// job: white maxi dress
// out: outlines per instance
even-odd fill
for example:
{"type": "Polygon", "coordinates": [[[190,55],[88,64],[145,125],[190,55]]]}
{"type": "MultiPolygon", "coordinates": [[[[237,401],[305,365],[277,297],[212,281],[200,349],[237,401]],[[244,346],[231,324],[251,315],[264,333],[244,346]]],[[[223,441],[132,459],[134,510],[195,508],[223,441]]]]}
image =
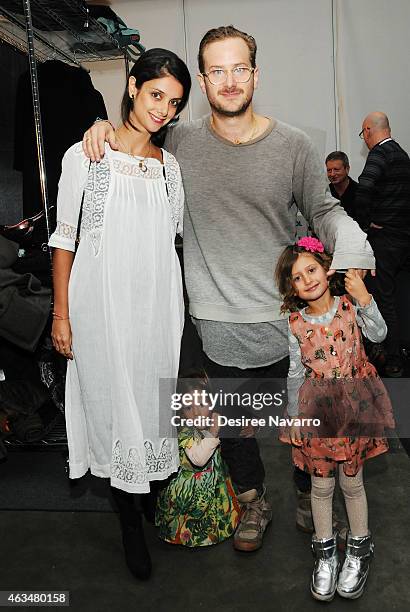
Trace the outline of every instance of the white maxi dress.
{"type": "Polygon", "coordinates": [[[57,226],[48,243],[53,247],[74,251],[79,212],[83,191],[84,197],[80,241],[69,281],[69,303],[74,359],[68,362],[66,385],[66,421],[71,479],[81,477],[90,469],[93,475],[111,479],[111,485],[131,493],[145,493],[150,491],[149,481],[166,479],[179,466],[177,438],[170,419],[171,395],[174,391],[178,368],[180,344],[183,327],[183,300],[181,270],[174,244],[175,234],[182,230],[184,196],[179,165],[171,154],[163,150],[164,166],[156,159],[146,159],[147,172],[141,170],[138,159],[106,147],[106,155],[100,163],[89,164],[80,143],[71,147],[64,156],[57,205],[57,226]]]}

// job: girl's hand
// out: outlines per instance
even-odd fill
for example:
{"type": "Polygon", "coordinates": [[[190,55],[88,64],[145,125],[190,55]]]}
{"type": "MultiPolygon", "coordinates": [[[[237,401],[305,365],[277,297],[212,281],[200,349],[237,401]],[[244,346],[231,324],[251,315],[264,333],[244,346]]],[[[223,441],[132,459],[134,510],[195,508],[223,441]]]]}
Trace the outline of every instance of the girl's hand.
{"type": "Polygon", "coordinates": [[[371,303],[372,296],[368,292],[364,283],[358,270],[350,268],[346,273],[345,278],[345,286],[346,290],[353,298],[357,300],[358,304],[362,307],[364,307],[371,303]]]}
{"type": "Polygon", "coordinates": [[[61,320],[55,319],[53,320],[51,336],[54,348],[61,354],[65,357],[69,359],[73,359],[72,346],[72,337],[70,321],[68,320],[61,320]]]}
{"type": "Polygon", "coordinates": [[[301,436],[300,427],[298,426],[293,425],[290,427],[289,436],[290,440],[293,446],[302,446],[302,440],[301,436]]]}

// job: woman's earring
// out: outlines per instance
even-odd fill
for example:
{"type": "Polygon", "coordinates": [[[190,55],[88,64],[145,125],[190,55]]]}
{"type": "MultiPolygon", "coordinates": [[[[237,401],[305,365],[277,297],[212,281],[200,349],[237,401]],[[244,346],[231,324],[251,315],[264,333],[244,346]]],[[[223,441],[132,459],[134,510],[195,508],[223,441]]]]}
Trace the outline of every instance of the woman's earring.
{"type": "Polygon", "coordinates": [[[129,96],[132,101],[134,100],[134,94],[130,94],[130,96],[129,96]]]}

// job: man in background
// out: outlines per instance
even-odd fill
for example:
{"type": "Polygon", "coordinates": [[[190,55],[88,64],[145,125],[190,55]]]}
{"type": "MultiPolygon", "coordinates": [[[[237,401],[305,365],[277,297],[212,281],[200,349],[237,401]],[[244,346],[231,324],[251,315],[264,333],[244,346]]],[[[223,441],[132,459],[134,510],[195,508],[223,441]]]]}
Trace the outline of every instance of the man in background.
{"type": "Polygon", "coordinates": [[[360,214],[360,223],[364,229],[368,231],[368,239],[374,251],[377,272],[376,276],[366,280],[374,296],[387,325],[388,331],[385,343],[386,361],[385,372],[387,376],[402,377],[403,369],[400,352],[400,332],[395,300],[397,275],[409,264],[410,218],[410,160],[408,155],[392,137],[388,118],[383,112],[372,112],[364,119],[360,136],[365,142],[369,150],[365,166],[360,176],[356,194],[356,207],[360,214]]]}
{"type": "Polygon", "coordinates": [[[344,209],[348,215],[357,221],[357,210],[355,204],[355,197],[358,183],[349,176],[350,166],[348,156],[342,151],[332,151],[327,157],[325,162],[329,181],[329,186],[332,196],[339,200],[344,209]]]}

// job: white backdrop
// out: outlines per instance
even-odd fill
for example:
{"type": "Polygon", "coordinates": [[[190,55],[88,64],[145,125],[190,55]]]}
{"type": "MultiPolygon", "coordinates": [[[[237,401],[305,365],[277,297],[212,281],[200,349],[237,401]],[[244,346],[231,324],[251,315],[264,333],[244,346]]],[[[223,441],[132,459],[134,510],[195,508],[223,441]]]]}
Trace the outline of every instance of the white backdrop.
{"type": "MultiPolygon", "coordinates": [[[[196,118],[208,112],[208,107],[196,82],[198,45],[203,35],[209,28],[232,23],[255,37],[258,45],[257,61],[261,71],[260,86],[254,99],[257,111],[296,125],[308,132],[314,140],[322,155],[335,145],[335,107],[333,94],[332,29],[331,2],[327,0],[309,0],[309,11],[306,10],[306,0],[205,0],[114,0],[111,5],[127,24],[140,30],[142,43],[147,47],[159,46],[169,48],[182,56],[187,62],[194,80],[189,110],[190,117],[196,118]]],[[[119,61],[114,65],[90,65],[94,85],[103,92],[111,118],[118,119],[119,98],[125,72],[119,61]]]]}
{"type": "Polygon", "coordinates": [[[351,163],[353,178],[361,173],[368,150],[358,137],[363,119],[369,112],[377,110],[385,112],[389,116],[393,137],[410,153],[410,122],[409,118],[410,94],[410,0],[335,0],[337,28],[337,58],[336,65],[338,92],[340,127],[340,147],[348,153],[351,163]]]}
{"type": "MultiPolygon", "coordinates": [[[[232,23],[255,37],[258,44],[257,61],[261,70],[260,86],[255,96],[255,107],[257,111],[301,127],[311,135],[322,157],[335,148],[341,148],[350,156],[353,176],[360,174],[367,153],[358,136],[364,116],[374,110],[381,110],[389,114],[394,136],[405,149],[410,151],[410,122],[407,117],[410,101],[410,73],[409,50],[410,0],[280,0],[152,0],[111,0],[110,4],[129,26],[140,29],[142,43],[147,47],[159,46],[172,49],[186,60],[194,79],[197,71],[197,52],[200,39],[209,28],[232,23]]],[[[124,68],[120,61],[90,65],[95,86],[103,92],[111,119],[119,120],[119,105],[124,83],[124,68]]],[[[207,112],[207,104],[194,81],[188,116],[195,118],[207,112]]]]}

